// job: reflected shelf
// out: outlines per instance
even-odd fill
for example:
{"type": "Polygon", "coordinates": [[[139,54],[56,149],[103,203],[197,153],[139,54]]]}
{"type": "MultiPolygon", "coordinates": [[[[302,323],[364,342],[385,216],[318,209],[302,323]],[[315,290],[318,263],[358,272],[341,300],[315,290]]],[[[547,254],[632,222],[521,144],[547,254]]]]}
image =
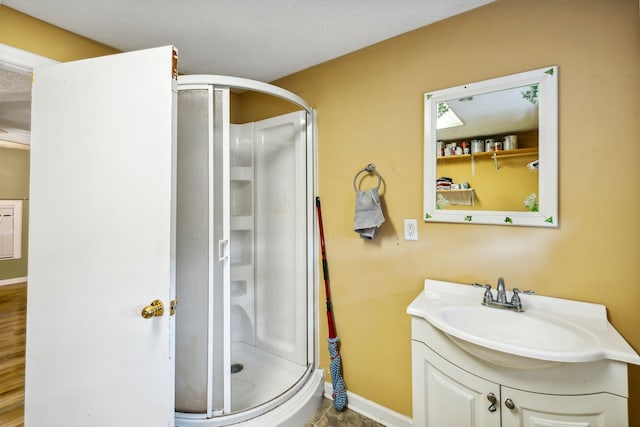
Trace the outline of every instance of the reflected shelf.
{"type": "Polygon", "coordinates": [[[511,150],[504,150],[479,152],[470,154],[455,155],[447,156],[437,156],[435,161],[450,161],[456,159],[458,160],[463,159],[471,159],[471,170],[472,176],[475,176],[475,161],[476,157],[484,157],[493,159],[495,164],[495,170],[499,170],[498,161],[499,158],[526,156],[534,155],[538,154],[538,147],[531,148],[523,148],[511,150]]]}
{"type": "Polygon", "coordinates": [[[500,150],[496,151],[480,152],[469,154],[456,155],[446,156],[437,156],[436,159],[439,160],[469,159],[477,157],[496,157],[521,156],[539,153],[537,146],[532,148],[523,148],[511,150],[500,150]]]}
{"type": "Polygon", "coordinates": [[[447,200],[448,204],[457,205],[469,206],[473,206],[475,202],[475,192],[473,188],[467,189],[455,189],[447,190],[437,189],[436,194],[441,196],[447,200]]]}

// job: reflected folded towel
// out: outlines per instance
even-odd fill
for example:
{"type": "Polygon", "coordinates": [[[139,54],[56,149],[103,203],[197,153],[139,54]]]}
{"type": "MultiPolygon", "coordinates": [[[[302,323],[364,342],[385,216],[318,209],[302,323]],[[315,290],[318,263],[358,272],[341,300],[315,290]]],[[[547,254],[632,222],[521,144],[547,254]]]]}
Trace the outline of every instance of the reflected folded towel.
{"type": "Polygon", "coordinates": [[[382,210],[377,187],[367,191],[356,191],[356,197],[355,208],[354,231],[358,233],[361,238],[370,240],[374,238],[380,226],[385,220],[382,210]]]}

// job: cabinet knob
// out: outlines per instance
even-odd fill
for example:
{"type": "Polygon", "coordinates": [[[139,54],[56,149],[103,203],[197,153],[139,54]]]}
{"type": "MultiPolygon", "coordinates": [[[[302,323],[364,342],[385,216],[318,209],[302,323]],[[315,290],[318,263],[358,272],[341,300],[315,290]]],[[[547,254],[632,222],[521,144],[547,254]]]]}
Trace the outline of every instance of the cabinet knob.
{"type": "Polygon", "coordinates": [[[510,409],[514,409],[515,407],[515,405],[511,398],[507,398],[504,403],[507,408],[510,409]]]}
{"type": "Polygon", "coordinates": [[[490,412],[494,412],[498,409],[496,407],[497,399],[494,393],[493,392],[489,392],[486,397],[491,404],[488,408],[488,411],[490,412]]]}

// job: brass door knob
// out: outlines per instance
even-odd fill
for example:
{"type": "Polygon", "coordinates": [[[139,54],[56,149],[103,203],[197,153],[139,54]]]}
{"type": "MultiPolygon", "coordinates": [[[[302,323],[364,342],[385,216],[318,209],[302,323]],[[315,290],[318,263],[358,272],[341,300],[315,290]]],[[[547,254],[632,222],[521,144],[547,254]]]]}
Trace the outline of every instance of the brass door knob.
{"type": "Polygon", "coordinates": [[[156,299],[152,301],[150,305],[144,307],[141,313],[141,316],[146,319],[151,318],[157,316],[162,316],[164,312],[164,305],[161,300],[156,299]]]}

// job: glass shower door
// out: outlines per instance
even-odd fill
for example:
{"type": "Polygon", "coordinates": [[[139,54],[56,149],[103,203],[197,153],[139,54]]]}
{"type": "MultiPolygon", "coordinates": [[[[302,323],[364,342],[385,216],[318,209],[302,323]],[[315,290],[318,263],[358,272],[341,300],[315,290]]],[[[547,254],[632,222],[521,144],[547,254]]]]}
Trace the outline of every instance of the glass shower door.
{"type": "Polygon", "coordinates": [[[229,195],[228,90],[216,89],[208,85],[181,88],[178,95],[177,193],[176,292],[180,307],[176,315],[176,411],[187,414],[202,414],[207,417],[231,412],[230,385],[229,281],[229,210],[229,195]]]}

